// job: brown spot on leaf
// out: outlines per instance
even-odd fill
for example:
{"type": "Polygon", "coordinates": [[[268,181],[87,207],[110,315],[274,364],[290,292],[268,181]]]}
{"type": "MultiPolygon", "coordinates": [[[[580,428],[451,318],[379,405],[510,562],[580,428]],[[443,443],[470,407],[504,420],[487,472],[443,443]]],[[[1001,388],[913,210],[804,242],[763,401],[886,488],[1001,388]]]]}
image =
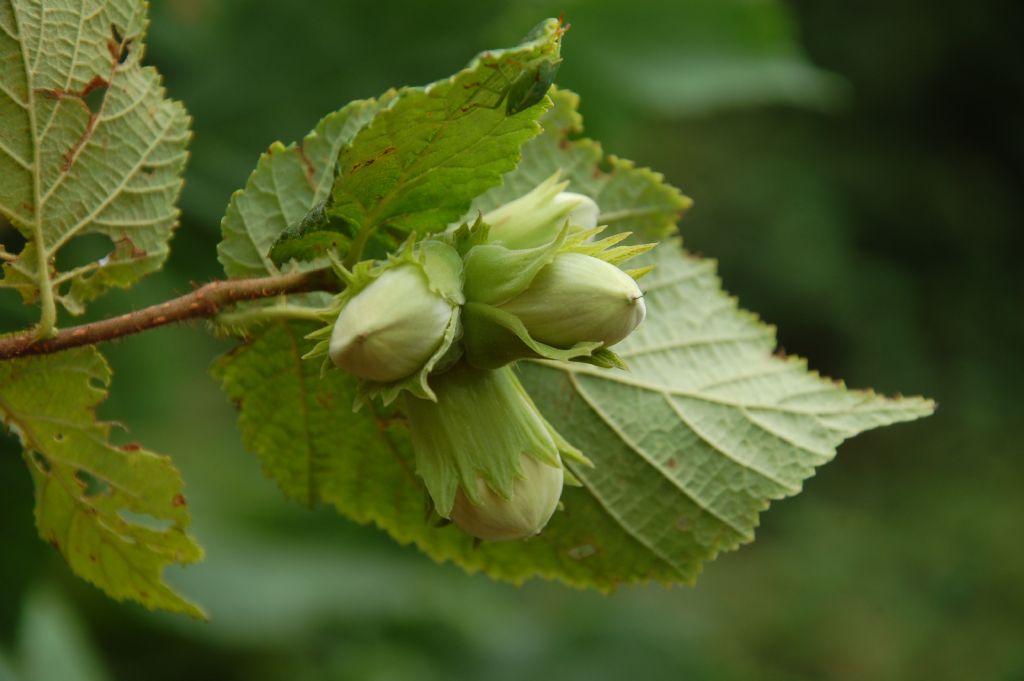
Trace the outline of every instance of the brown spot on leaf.
{"type": "Polygon", "coordinates": [[[121,446],[120,449],[125,452],[136,452],[141,450],[141,445],[136,442],[131,442],[133,443],[128,443],[121,446]]]}
{"type": "Polygon", "coordinates": [[[96,125],[97,119],[96,113],[91,112],[85,129],[79,140],[76,141],[74,145],[63,154],[62,172],[68,173],[76,160],[79,152],[91,137],[96,125]]]}
{"type": "Polygon", "coordinates": [[[119,238],[115,243],[115,253],[120,256],[129,255],[134,259],[145,257],[148,253],[137,245],[126,235],[119,238]]]}
{"type": "Polygon", "coordinates": [[[302,145],[298,145],[295,149],[304,167],[307,181],[311,189],[315,190],[316,188],[314,179],[315,175],[315,169],[313,164],[302,145]]]}
{"type": "Polygon", "coordinates": [[[185,497],[179,493],[172,500],[172,506],[177,507],[184,507],[187,503],[185,497]]]}

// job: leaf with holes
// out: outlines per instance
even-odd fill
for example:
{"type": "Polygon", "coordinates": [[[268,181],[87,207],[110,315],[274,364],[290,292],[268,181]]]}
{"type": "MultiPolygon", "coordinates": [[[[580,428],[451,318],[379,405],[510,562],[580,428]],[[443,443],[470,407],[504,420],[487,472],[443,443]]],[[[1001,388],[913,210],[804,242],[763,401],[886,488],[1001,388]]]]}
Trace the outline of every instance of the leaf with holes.
{"type": "Polygon", "coordinates": [[[0,415],[5,426],[20,438],[36,490],[36,521],[39,534],[61,554],[72,570],[116,599],[132,599],[148,607],[180,612],[199,618],[205,617],[197,606],[183,598],[162,580],[163,568],[170,564],[190,564],[202,559],[202,550],[186,532],[190,521],[180,476],[170,459],[149,452],[136,445],[114,446],[109,439],[111,424],[96,421],[95,408],[104,400],[111,371],[96,348],[86,347],[52,355],[0,362],[0,415]]]}
{"type": "Polygon", "coordinates": [[[1,0],[0,11],[0,211],[29,241],[17,259],[5,263],[2,286],[18,289],[27,301],[40,300],[43,310],[42,333],[53,331],[57,301],[74,314],[110,287],[126,287],[160,267],[168,254],[168,241],[178,220],[177,197],[181,188],[190,123],[183,106],[166,98],[159,73],[141,65],[145,24],[145,4],[136,0],[84,0],[80,2],[1,0]],[[113,243],[107,256],[60,272],[56,264],[57,253],[73,239],[84,234],[103,234],[113,243]]]}

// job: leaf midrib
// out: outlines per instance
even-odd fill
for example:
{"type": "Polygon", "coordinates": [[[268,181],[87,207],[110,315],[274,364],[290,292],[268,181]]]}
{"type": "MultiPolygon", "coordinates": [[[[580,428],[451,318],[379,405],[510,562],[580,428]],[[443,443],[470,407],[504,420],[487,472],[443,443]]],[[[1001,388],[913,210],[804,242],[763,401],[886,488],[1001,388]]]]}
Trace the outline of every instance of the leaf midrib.
{"type": "MultiPolygon", "coordinates": [[[[36,117],[34,77],[35,65],[29,66],[29,56],[24,38],[23,22],[20,10],[17,2],[11,2],[11,9],[18,35],[16,39],[21,50],[26,82],[27,107],[33,151],[32,172],[33,179],[33,220],[27,225],[36,244],[37,256],[37,270],[35,277],[30,277],[38,287],[42,309],[38,332],[41,338],[52,332],[56,322],[56,311],[53,288],[51,283],[48,262],[49,257],[42,229],[40,144],[37,136],[38,124],[36,117]]],[[[39,43],[37,47],[37,58],[41,48],[43,29],[45,25],[45,5],[40,5],[39,43]]]]}

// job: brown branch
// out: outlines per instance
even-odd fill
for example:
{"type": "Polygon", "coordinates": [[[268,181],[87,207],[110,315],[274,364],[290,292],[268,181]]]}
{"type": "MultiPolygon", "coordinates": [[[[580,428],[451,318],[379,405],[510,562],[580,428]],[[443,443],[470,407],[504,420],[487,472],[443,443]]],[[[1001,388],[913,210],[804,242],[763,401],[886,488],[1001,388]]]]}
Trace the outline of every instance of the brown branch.
{"type": "Polygon", "coordinates": [[[322,290],[333,291],[338,289],[338,281],[327,269],[318,271],[290,273],[259,278],[218,281],[208,283],[186,295],[136,311],[112,318],[63,329],[51,338],[39,339],[34,330],[0,337],[0,359],[54,353],[71,348],[115,339],[165,325],[191,319],[212,317],[220,313],[223,308],[240,301],[252,300],[284,294],[322,290]]]}

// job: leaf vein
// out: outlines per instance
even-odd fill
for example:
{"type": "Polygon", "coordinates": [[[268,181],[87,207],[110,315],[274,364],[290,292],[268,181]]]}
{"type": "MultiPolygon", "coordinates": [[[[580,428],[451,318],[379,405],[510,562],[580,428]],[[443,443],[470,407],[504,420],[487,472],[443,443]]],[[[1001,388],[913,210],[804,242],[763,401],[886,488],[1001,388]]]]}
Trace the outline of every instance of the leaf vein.
{"type": "Polygon", "coordinates": [[[619,426],[602,410],[598,406],[577,381],[575,376],[571,376],[571,380],[576,391],[592,410],[621,441],[645,461],[683,494],[689,498],[707,513],[735,531],[741,536],[745,537],[749,536],[749,532],[745,532],[730,520],[720,515],[716,509],[702,499],[694,492],[688,489],[676,478],[655,461],[649,457],[643,449],[623,432],[619,426]]]}

